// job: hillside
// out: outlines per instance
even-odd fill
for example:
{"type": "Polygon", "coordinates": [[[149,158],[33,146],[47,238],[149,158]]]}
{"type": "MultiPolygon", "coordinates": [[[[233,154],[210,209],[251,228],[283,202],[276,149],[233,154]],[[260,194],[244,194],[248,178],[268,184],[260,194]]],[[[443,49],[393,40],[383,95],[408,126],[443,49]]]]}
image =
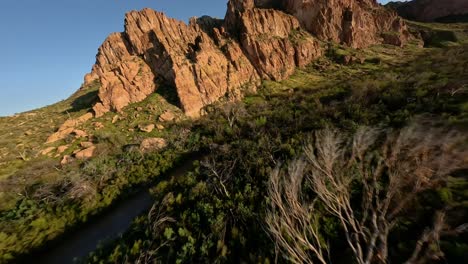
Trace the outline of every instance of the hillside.
{"type": "MultiPolygon", "coordinates": [[[[398,159],[402,166],[386,164],[382,178],[378,179],[374,204],[387,192],[396,192],[388,206],[394,210],[392,227],[379,243],[388,242],[383,252],[383,245],[368,254],[376,258],[369,263],[380,263],[381,254],[387,251],[385,261],[402,263],[416,252],[415,261],[461,263],[467,258],[468,238],[463,225],[468,217],[467,197],[468,141],[468,23],[447,24],[407,22],[370,0],[313,1],[309,6],[296,1],[244,1],[230,0],[224,21],[203,16],[186,24],[149,9],[126,14],[125,32],[111,34],[99,49],[96,62],[81,88],[67,100],[39,109],[0,119],[0,263],[30,262],[34,259],[53,259],[57,245],[89,226],[95,219],[104,218],[122,202],[149,188],[155,204],[134,221],[125,234],[96,248],[89,256],[75,255],[87,263],[270,263],[274,261],[282,263],[319,262],[346,263],[359,258],[346,239],[346,228],[327,206],[326,199],[313,199],[320,196],[312,181],[318,177],[307,146],[320,143],[320,131],[333,129],[347,140],[364,129],[380,134],[369,148],[369,172],[388,152],[379,149],[387,137],[389,152],[402,143],[406,148],[398,159]],[[316,227],[320,236],[316,241],[312,232],[306,236],[312,243],[287,250],[290,241],[300,241],[302,235],[284,225],[275,233],[275,219],[287,219],[298,211],[281,215],[273,195],[275,174],[284,177],[277,184],[287,183],[279,197],[289,198],[294,182],[288,182],[288,175],[296,161],[311,161],[302,165],[306,176],[298,182],[299,205],[307,212],[303,222],[291,226],[316,227]],[[392,173],[407,181],[399,185],[389,184],[392,173]],[[418,240],[425,237],[425,230],[431,230],[419,251],[414,250],[418,240]],[[193,160],[193,166],[181,166],[187,171],[175,173],[171,170],[193,160]],[[323,262],[319,253],[317,247],[331,252],[323,262]],[[399,202],[405,195],[412,198],[399,209],[399,202]],[[408,154],[407,149],[418,153],[417,158],[408,154]],[[410,167],[425,162],[425,167],[410,167]],[[392,138],[405,138],[403,143],[392,138]]],[[[344,174],[353,181],[349,186],[350,206],[360,220],[365,211],[358,200],[368,187],[357,163],[344,174]]],[[[363,229],[373,221],[363,219],[363,229]]],[[[388,221],[384,213],[380,221],[388,221]]]]}
{"type": "Polygon", "coordinates": [[[412,0],[414,1],[400,2],[389,2],[387,6],[397,11],[399,15],[407,19],[425,22],[464,22],[468,22],[468,2],[463,0],[445,0],[441,1],[437,0],[412,0]]]}

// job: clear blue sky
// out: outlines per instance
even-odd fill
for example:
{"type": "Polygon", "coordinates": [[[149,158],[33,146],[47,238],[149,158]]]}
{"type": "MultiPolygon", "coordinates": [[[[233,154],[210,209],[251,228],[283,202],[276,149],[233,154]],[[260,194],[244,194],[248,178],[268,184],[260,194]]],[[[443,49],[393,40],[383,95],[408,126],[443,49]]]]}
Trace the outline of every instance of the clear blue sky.
{"type": "Polygon", "coordinates": [[[47,105],[66,98],[78,89],[83,81],[83,77],[91,68],[95,61],[95,57],[98,48],[109,33],[123,31],[123,23],[124,14],[131,10],[139,10],[145,7],[150,7],[164,12],[171,17],[186,20],[192,16],[208,15],[223,18],[225,13],[227,0],[1,0],[0,5],[0,116],[9,115],[47,105]]]}

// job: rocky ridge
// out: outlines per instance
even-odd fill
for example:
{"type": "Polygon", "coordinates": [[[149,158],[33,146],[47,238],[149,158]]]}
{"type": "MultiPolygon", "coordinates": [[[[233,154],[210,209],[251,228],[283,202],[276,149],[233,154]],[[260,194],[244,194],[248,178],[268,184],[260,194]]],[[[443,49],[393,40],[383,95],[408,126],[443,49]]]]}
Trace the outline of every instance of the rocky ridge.
{"type": "Polygon", "coordinates": [[[93,107],[96,117],[110,111],[120,111],[128,104],[141,101],[156,91],[160,85],[166,85],[173,88],[179,100],[179,106],[189,117],[198,117],[202,112],[203,107],[224,98],[230,100],[238,100],[246,89],[254,91],[262,79],[281,80],[290,76],[297,67],[302,67],[323,54],[318,40],[338,42],[356,48],[361,48],[378,43],[402,45],[406,42],[409,34],[403,21],[393,12],[384,9],[373,0],[334,0],[328,1],[306,0],[230,0],[225,19],[221,20],[208,17],[196,18],[191,19],[189,24],[167,17],[162,13],[149,9],[131,12],[126,15],[124,32],[111,34],[99,49],[96,61],[91,73],[85,76],[85,86],[96,81],[100,81],[99,102],[93,107]]]}

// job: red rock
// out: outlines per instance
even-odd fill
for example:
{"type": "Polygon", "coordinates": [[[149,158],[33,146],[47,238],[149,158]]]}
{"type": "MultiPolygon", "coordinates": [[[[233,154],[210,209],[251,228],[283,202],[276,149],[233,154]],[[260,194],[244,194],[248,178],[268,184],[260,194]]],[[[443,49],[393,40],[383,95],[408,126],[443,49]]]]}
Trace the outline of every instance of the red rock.
{"type": "Polygon", "coordinates": [[[68,137],[74,130],[74,128],[66,128],[58,131],[47,138],[46,144],[55,142],[61,140],[62,140],[68,137]]]}
{"type": "MultiPolygon", "coordinates": [[[[92,113],[87,113],[75,119],[70,119],[64,122],[59,128],[57,132],[53,134],[47,139],[46,144],[48,143],[52,143],[66,138],[73,133],[76,132],[75,127],[76,127],[84,123],[94,117],[92,113]]],[[[78,130],[78,133],[82,134],[82,131],[78,130]]]]}
{"type": "Polygon", "coordinates": [[[42,155],[48,155],[57,148],[53,147],[49,147],[47,148],[42,151],[41,152],[42,155]]]}
{"type": "Polygon", "coordinates": [[[74,161],[74,158],[69,155],[65,155],[62,159],[61,161],[61,165],[65,165],[70,163],[74,161]]]}
{"type": "Polygon", "coordinates": [[[175,120],[175,116],[172,112],[168,111],[166,111],[160,115],[159,120],[159,121],[163,122],[167,122],[175,120]]]}
{"type": "Polygon", "coordinates": [[[93,146],[93,143],[91,142],[81,142],[80,145],[82,148],[89,148],[93,146]]]}
{"type": "Polygon", "coordinates": [[[92,158],[94,154],[94,152],[96,148],[95,146],[92,146],[90,147],[80,151],[75,154],[75,158],[81,160],[92,158]]]}
{"type": "Polygon", "coordinates": [[[278,10],[254,8],[253,0],[245,1],[238,0],[229,2],[226,18],[226,25],[230,30],[233,35],[239,34],[242,43],[242,47],[250,60],[264,79],[281,80],[290,76],[294,71],[297,65],[301,67],[307,65],[314,59],[320,56],[321,52],[317,41],[309,34],[301,29],[299,21],[294,17],[278,10]]]}
{"type": "Polygon", "coordinates": [[[332,41],[344,44],[354,48],[363,48],[374,44],[385,43],[385,39],[382,38],[381,33],[390,32],[399,37],[402,43],[406,42],[409,36],[408,30],[402,19],[393,12],[386,9],[381,6],[374,0],[330,0],[326,1],[320,0],[284,0],[283,8],[286,12],[291,14],[297,18],[305,29],[322,40],[327,41],[332,41]]]}
{"type": "Polygon", "coordinates": [[[98,77],[101,84],[99,92],[99,101],[93,108],[98,117],[109,111],[120,111],[129,104],[141,101],[156,90],[161,82],[172,87],[178,96],[181,108],[189,117],[197,117],[202,113],[204,107],[221,99],[236,100],[242,97],[244,90],[255,91],[260,82],[260,78],[278,80],[289,77],[297,67],[303,67],[322,54],[317,39],[342,43],[355,48],[360,48],[379,43],[388,43],[396,45],[404,45],[409,35],[405,23],[394,12],[386,10],[373,0],[229,0],[225,21],[206,17],[191,19],[189,24],[167,17],[162,13],[147,9],[131,12],[126,15],[124,32],[111,34],[99,49],[92,72],[86,76],[85,83],[95,82],[98,77]]]}
{"type": "Polygon", "coordinates": [[[69,147],[69,145],[63,145],[65,146],[60,146],[57,148],[57,152],[60,154],[61,154],[66,151],[69,147]]]}
{"type": "Polygon", "coordinates": [[[139,125],[138,127],[140,131],[148,133],[152,132],[155,128],[155,125],[154,124],[150,124],[148,125],[139,125]]]}
{"type": "Polygon", "coordinates": [[[88,136],[88,135],[85,131],[76,129],[74,130],[73,130],[71,134],[72,134],[76,137],[74,138],[84,138],[88,136]]]}
{"type": "Polygon", "coordinates": [[[251,82],[258,82],[259,78],[254,68],[235,43],[230,43],[224,48],[216,45],[215,41],[196,23],[187,25],[180,21],[168,18],[164,14],[149,9],[145,9],[139,12],[134,11],[127,14],[125,32],[112,34],[100,48],[93,71],[99,76],[102,86],[99,92],[100,102],[94,107],[97,117],[109,111],[120,111],[130,103],[141,101],[156,90],[155,77],[162,78],[176,89],[182,108],[188,116],[199,116],[201,108],[208,104],[212,103],[251,82]],[[236,57],[236,62],[230,60],[229,56],[236,57]],[[229,51],[226,55],[222,50],[229,51]],[[242,72],[239,66],[242,62],[242,72]]]}

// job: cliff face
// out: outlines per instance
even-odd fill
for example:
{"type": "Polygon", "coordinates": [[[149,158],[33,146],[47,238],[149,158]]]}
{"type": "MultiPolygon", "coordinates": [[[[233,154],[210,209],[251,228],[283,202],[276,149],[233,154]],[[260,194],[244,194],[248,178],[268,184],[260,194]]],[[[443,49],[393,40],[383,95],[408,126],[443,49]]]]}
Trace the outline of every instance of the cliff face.
{"type": "Polygon", "coordinates": [[[202,107],[213,102],[226,95],[238,98],[240,87],[249,84],[255,84],[259,81],[259,77],[255,69],[244,55],[236,42],[230,42],[218,47],[213,38],[206,33],[194,19],[189,26],[180,21],[168,18],[164,14],[149,9],[145,9],[139,12],[131,12],[126,15],[125,26],[125,32],[111,35],[101,47],[97,57],[97,62],[93,69],[93,73],[101,80],[102,87],[99,92],[100,102],[94,108],[97,116],[111,110],[120,111],[125,105],[143,100],[156,89],[155,79],[160,78],[176,90],[180,103],[181,108],[190,116],[197,116],[202,107]]]}
{"type": "Polygon", "coordinates": [[[377,43],[389,42],[396,45],[402,45],[407,35],[406,28],[402,20],[393,13],[383,9],[373,0],[229,0],[225,21],[206,17],[192,19],[188,25],[180,21],[168,18],[162,13],[147,9],[138,12],[134,11],[126,15],[124,32],[111,34],[99,49],[96,62],[91,73],[85,77],[85,85],[97,80],[101,82],[99,93],[100,102],[94,106],[95,115],[100,116],[109,111],[120,111],[130,103],[139,102],[156,91],[159,84],[164,83],[174,88],[180,102],[180,106],[188,116],[195,117],[200,115],[200,109],[222,98],[235,99],[241,98],[243,89],[255,90],[261,79],[281,80],[290,76],[297,67],[305,66],[322,54],[317,38],[326,41],[334,41],[358,48],[377,43]]]}
{"type": "Polygon", "coordinates": [[[394,8],[398,13],[400,15],[406,18],[414,20],[427,22],[436,21],[440,20],[443,21],[451,17],[464,16],[462,15],[468,16],[468,0],[414,0],[410,2],[400,3],[389,3],[389,7],[394,8]]]}
{"type": "Polygon", "coordinates": [[[322,40],[340,43],[356,48],[363,48],[373,44],[381,43],[385,43],[397,45],[402,45],[406,42],[409,35],[408,31],[402,19],[393,12],[384,9],[374,0],[284,0],[284,9],[289,13],[297,17],[305,29],[322,40]],[[397,36],[397,41],[388,39],[385,35],[390,35],[397,36]]]}
{"type": "Polygon", "coordinates": [[[291,75],[294,71],[296,67],[301,67],[307,65],[314,59],[321,55],[321,51],[318,42],[308,33],[301,29],[299,21],[294,17],[277,10],[256,8],[253,1],[231,1],[228,7],[228,11],[226,17],[226,24],[233,37],[240,39],[241,44],[244,51],[263,79],[281,80],[291,75]]]}

